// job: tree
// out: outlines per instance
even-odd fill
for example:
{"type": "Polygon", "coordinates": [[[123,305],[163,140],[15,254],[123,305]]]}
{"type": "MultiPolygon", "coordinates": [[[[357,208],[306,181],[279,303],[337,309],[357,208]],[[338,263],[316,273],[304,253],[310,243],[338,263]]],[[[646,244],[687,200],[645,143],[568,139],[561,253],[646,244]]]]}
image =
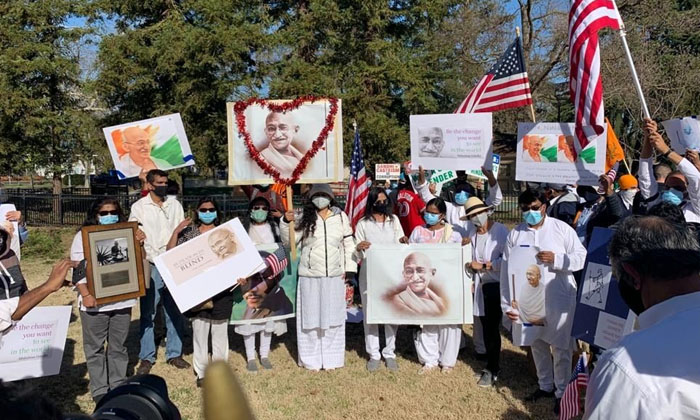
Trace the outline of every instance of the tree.
{"type": "Polygon", "coordinates": [[[53,173],[54,193],[61,194],[61,176],[75,147],[75,134],[79,125],[75,117],[79,110],[71,92],[80,87],[78,59],[70,53],[70,45],[78,40],[88,32],[83,28],[71,28],[66,25],[68,17],[80,14],[85,2],[81,0],[48,0],[37,2],[6,0],[0,4],[0,156],[4,172],[21,172],[42,167],[53,173]]]}

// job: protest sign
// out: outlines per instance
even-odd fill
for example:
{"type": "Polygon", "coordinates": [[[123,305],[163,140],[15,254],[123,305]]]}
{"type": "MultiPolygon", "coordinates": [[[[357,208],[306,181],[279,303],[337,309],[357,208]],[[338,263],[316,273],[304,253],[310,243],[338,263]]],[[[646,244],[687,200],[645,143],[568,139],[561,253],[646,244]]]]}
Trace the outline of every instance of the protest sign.
{"type": "Polygon", "coordinates": [[[28,378],[35,378],[59,374],[71,312],[71,306],[60,306],[44,307],[34,307],[5,334],[0,336],[0,380],[8,382],[28,378]]]}
{"type": "Polygon", "coordinates": [[[166,252],[155,258],[155,263],[168,289],[181,312],[185,311],[205,301],[226,289],[230,289],[237,285],[237,278],[246,278],[264,268],[263,259],[237,217],[166,252]]]}
{"type": "Polygon", "coordinates": [[[367,322],[371,324],[414,324],[429,325],[460,324],[464,322],[465,287],[461,272],[463,265],[454,263],[462,260],[462,248],[457,244],[399,244],[387,245],[374,244],[368,250],[365,262],[367,270],[367,322]]]}
{"type": "Polygon", "coordinates": [[[686,154],[686,150],[700,150],[700,121],[697,116],[692,116],[683,118],[667,120],[662,123],[671,142],[671,146],[674,151],[682,155],[686,154]]]}
{"type": "Polygon", "coordinates": [[[439,185],[448,182],[457,178],[456,170],[446,170],[444,171],[437,171],[433,172],[430,176],[430,183],[434,183],[439,185]]]}
{"type": "Polygon", "coordinates": [[[546,304],[545,300],[547,285],[554,277],[547,267],[539,263],[536,256],[539,251],[537,246],[519,246],[512,249],[508,257],[507,271],[509,300],[514,311],[518,313],[519,319],[513,322],[513,341],[515,345],[522,346],[530,345],[543,334],[546,323],[546,304]]]}
{"type": "Polygon", "coordinates": [[[0,223],[4,224],[6,229],[12,231],[12,238],[10,247],[20,261],[21,259],[21,252],[19,232],[19,227],[18,222],[10,222],[6,220],[7,213],[12,211],[16,211],[16,208],[14,204],[2,204],[0,207],[0,223]]]}
{"type": "Polygon", "coordinates": [[[229,185],[271,184],[277,182],[289,185],[296,183],[324,183],[342,181],[343,177],[342,118],[341,103],[340,99],[304,97],[293,100],[269,100],[255,99],[227,104],[229,155],[229,185]]]}
{"type": "Polygon", "coordinates": [[[618,289],[617,280],[612,274],[608,253],[608,246],[613,234],[612,230],[595,227],[593,231],[589,245],[581,283],[578,289],[577,302],[572,331],[573,337],[605,349],[612,347],[625,335],[632,331],[636,317],[622,299],[618,289]]]}
{"type": "MultiPolygon", "coordinates": [[[[494,153],[492,156],[492,171],[496,179],[498,178],[498,174],[500,165],[500,159],[501,161],[500,155],[494,153]]],[[[482,179],[487,179],[483,173],[480,168],[479,170],[469,170],[468,175],[476,177],[482,179]]]]}
{"type": "Polygon", "coordinates": [[[471,264],[473,252],[471,243],[461,247],[462,253],[462,262],[461,266],[462,272],[464,296],[463,324],[473,324],[473,308],[474,298],[472,291],[473,276],[471,271],[467,267],[470,262],[471,264]]]}
{"type": "Polygon", "coordinates": [[[527,181],[566,184],[589,185],[593,186],[598,184],[598,178],[603,174],[605,166],[606,140],[606,132],[593,140],[582,150],[574,135],[574,123],[518,123],[518,141],[516,151],[516,181],[527,181]]]}
{"type": "Polygon", "coordinates": [[[401,165],[397,163],[393,164],[375,164],[375,169],[374,180],[398,180],[400,176],[401,170],[401,165]]]}
{"type": "Polygon", "coordinates": [[[411,160],[414,166],[422,165],[424,169],[463,170],[479,169],[483,166],[490,170],[492,163],[492,147],[491,143],[492,135],[492,115],[487,113],[469,114],[410,115],[411,160]]]}
{"type": "Polygon", "coordinates": [[[179,113],[103,128],[103,130],[114,165],[120,178],[136,177],[143,171],[147,172],[152,169],[168,170],[182,167],[191,166],[195,164],[190,147],[180,115],[179,113]]]}

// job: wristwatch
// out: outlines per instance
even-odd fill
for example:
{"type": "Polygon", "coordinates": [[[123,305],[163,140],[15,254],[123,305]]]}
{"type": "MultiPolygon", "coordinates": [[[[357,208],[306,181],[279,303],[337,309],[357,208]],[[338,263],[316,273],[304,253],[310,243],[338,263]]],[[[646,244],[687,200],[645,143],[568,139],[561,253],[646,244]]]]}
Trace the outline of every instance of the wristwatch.
{"type": "Polygon", "coordinates": [[[667,152],[663,153],[662,156],[664,158],[668,158],[668,157],[672,151],[672,150],[670,147],[667,152]]]}

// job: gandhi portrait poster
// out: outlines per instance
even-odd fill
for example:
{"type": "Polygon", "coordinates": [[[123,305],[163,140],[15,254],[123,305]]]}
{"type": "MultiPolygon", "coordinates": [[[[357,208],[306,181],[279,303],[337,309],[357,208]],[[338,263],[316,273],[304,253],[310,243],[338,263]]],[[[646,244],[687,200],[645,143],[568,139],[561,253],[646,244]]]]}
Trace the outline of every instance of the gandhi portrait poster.
{"type": "Polygon", "coordinates": [[[548,282],[554,278],[554,274],[550,272],[548,268],[538,262],[536,255],[539,251],[535,246],[517,246],[512,249],[508,257],[507,274],[509,295],[507,298],[513,310],[517,312],[519,317],[514,323],[513,336],[514,344],[521,346],[531,344],[543,331],[546,321],[546,289],[548,282]]]}
{"type": "Polygon", "coordinates": [[[262,259],[238,218],[236,218],[178,246],[155,258],[155,264],[181,312],[185,311],[203,302],[228,288],[233,288],[239,278],[245,278],[265,267],[262,259]]]}
{"type": "Polygon", "coordinates": [[[518,140],[516,150],[516,180],[524,181],[585,185],[598,185],[598,179],[604,171],[605,163],[607,134],[603,133],[582,148],[575,136],[573,123],[518,123],[518,140]]]}
{"type": "Polygon", "coordinates": [[[365,264],[367,264],[367,319],[369,324],[462,324],[464,320],[464,281],[461,268],[462,250],[459,244],[402,244],[386,245],[374,244],[368,250],[365,264]]]}
{"type": "Polygon", "coordinates": [[[113,162],[118,175],[121,179],[139,176],[142,171],[146,172],[152,169],[168,170],[193,165],[195,164],[180,114],[172,114],[164,116],[103,128],[104,133],[113,162]]]}
{"type": "Polygon", "coordinates": [[[320,99],[313,102],[305,102],[294,108],[279,112],[271,110],[266,104],[277,105],[293,102],[289,100],[264,101],[243,106],[238,103],[227,103],[227,120],[229,147],[229,185],[270,184],[275,182],[292,183],[324,183],[341,181],[343,177],[342,118],[341,100],[332,100],[320,99]],[[314,149],[314,143],[320,141],[318,148],[314,149]],[[277,173],[277,178],[273,177],[271,170],[277,173]]]}
{"type": "Polygon", "coordinates": [[[491,170],[492,164],[492,113],[477,113],[473,114],[446,114],[424,115],[410,115],[411,161],[414,167],[421,166],[425,169],[460,170],[477,170],[483,167],[491,170]]]}

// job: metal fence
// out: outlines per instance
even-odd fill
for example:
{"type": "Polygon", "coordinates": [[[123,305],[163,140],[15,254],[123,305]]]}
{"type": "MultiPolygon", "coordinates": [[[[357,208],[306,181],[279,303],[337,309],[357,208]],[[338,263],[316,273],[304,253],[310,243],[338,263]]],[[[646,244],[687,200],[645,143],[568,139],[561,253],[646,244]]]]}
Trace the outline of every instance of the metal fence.
{"type": "MultiPolygon", "coordinates": [[[[27,190],[9,190],[7,194],[7,202],[12,203],[21,211],[27,223],[36,226],[77,226],[83,223],[91,206],[95,200],[110,196],[118,200],[125,213],[128,214],[132,204],[140,198],[140,194],[89,195],[82,191],[76,194],[65,194],[57,195],[46,192],[27,190]]],[[[503,201],[496,210],[494,215],[495,219],[503,223],[511,224],[520,222],[520,213],[517,203],[517,197],[519,193],[519,187],[517,183],[504,180],[500,182],[503,195],[503,201]]],[[[228,194],[210,195],[215,198],[226,219],[242,215],[248,207],[248,200],[243,196],[232,196],[228,194]]],[[[192,210],[203,196],[186,195],[178,197],[186,212],[192,210]]],[[[345,196],[338,195],[336,200],[342,208],[345,204],[345,196]]],[[[301,197],[295,196],[295,206],[301,205],[301,197]]]]}

